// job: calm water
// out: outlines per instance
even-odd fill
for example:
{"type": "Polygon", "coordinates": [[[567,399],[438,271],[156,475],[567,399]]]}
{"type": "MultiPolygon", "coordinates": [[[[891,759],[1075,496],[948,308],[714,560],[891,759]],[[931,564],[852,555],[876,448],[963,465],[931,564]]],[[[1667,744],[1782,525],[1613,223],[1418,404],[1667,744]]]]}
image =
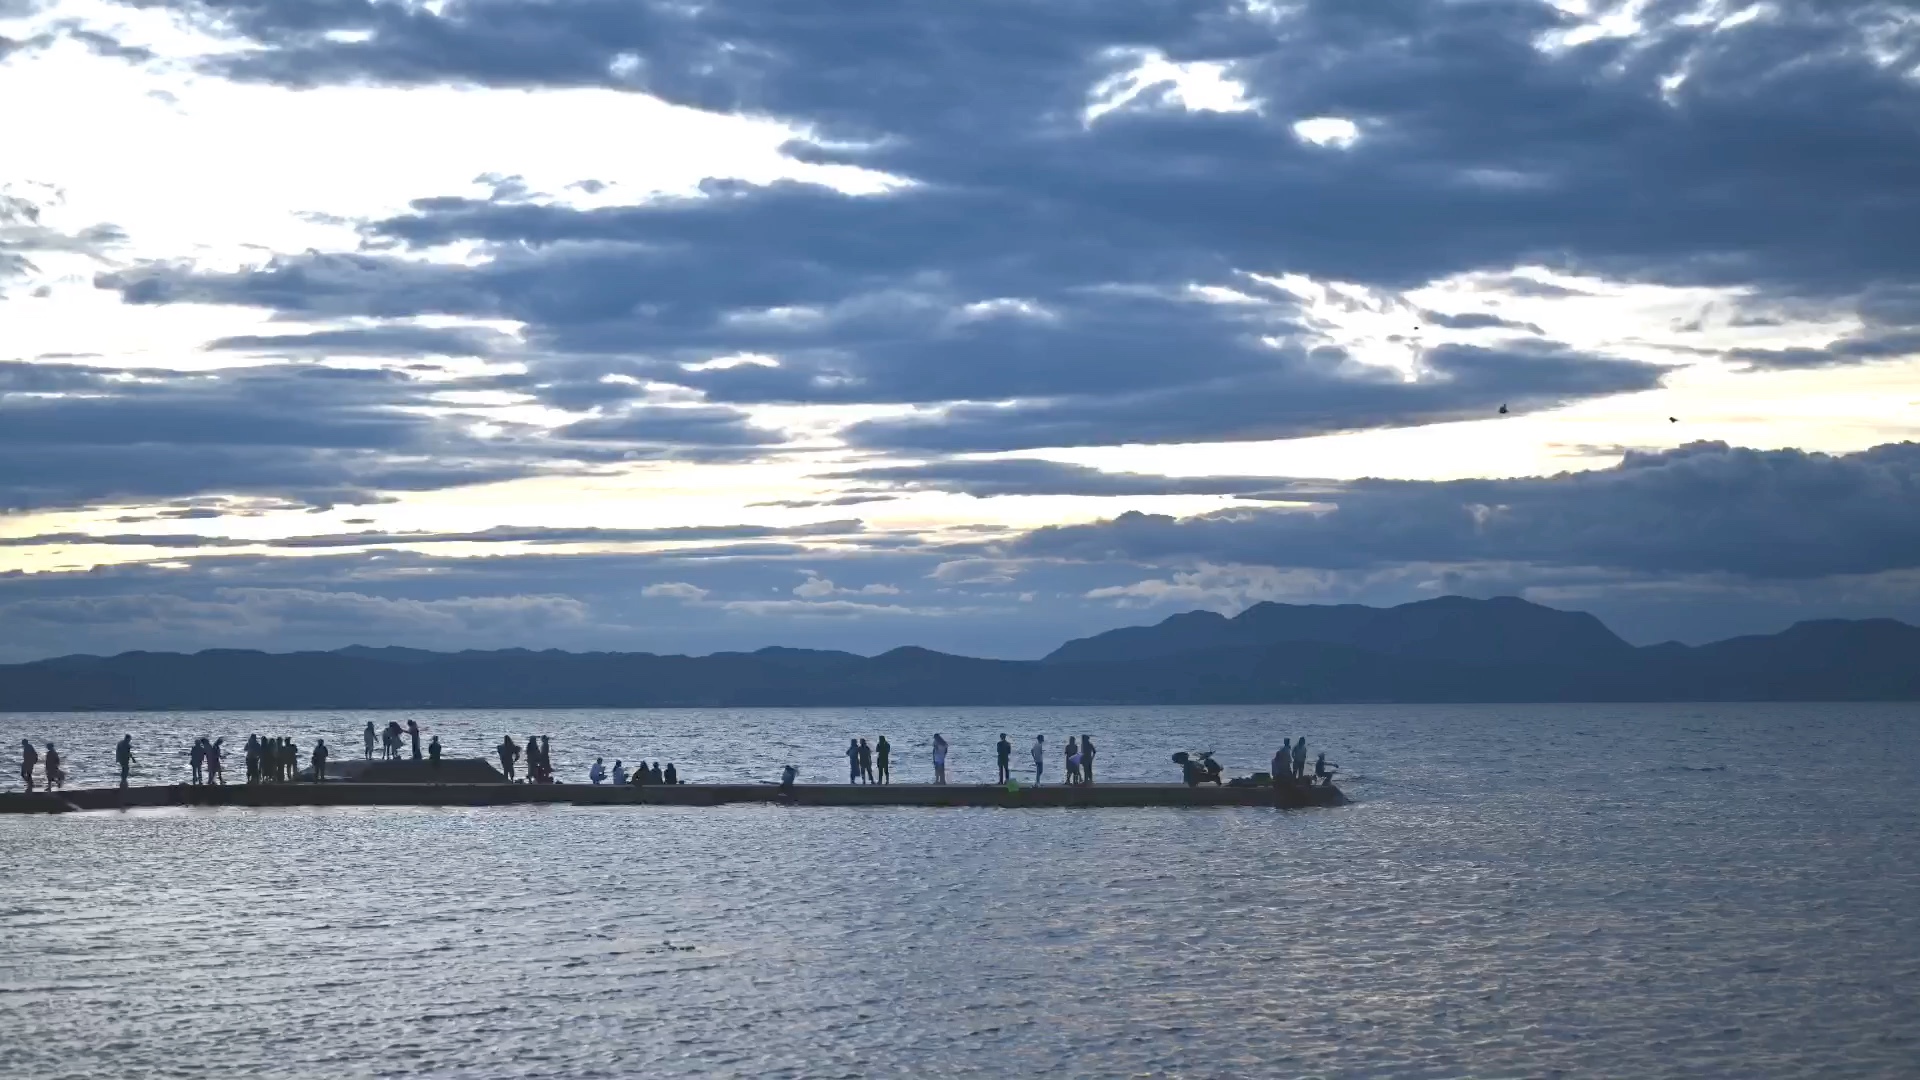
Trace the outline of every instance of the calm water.
{"type": "MultiPolygon", "coordinates": [[[[0,820],[0,1039],[11,1074],[26,1076],[442,1076],[1179,1074],[1197,1076],[1916,1076],[1920,1057],[1920,707],[1688,705],[1017,710],[784,710],[413,714],[457,754],[538,731],[575,776],[596,756],[675,760],[690,779],[768,779],[789,759],[815,782],[839,777],[848,734],[891,736],[901,779],[924,777],[931,732],[948,734],[955,782],[990,776],[992,739],[1095,733],[1106,778],[1171,778],[1170,750],[1215,747],[1231,772],[1263,767],[1281,736],[1302,733],[1346,768],[1357,805],[1333,811],[502,807],[487,809],[169,810],[0,820]]],[[[0,737],[60,743],[76,782],[103,782],[113,739],[132,731],[146,780],[183,774],[186,735],[290,734],[358,755],[365,714],[171,715],[134,717],[0,715],[0,737]]]]}

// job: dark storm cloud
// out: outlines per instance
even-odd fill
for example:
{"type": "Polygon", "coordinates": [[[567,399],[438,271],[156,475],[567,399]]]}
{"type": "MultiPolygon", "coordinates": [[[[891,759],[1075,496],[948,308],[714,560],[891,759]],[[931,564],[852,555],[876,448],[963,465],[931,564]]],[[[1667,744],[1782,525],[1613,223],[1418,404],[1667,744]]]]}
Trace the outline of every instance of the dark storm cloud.
{"type": "Polygon", "coordinates": [[[1500,562],[1566,567],[1597,567],[1652,574],[1735,574],[1757,579],[1804,579],[1920,568],[1920,443],[1888,444],[1854,454],[1828,455],[1795,450],[1757,451],[1704,442],[1665,452],[1632,454],[1614,468],[1536,478],[1436,482],[1358,481],[1314,498],[1332,508],[1319,511],[1231,510],[1182,519],[1133,512],[1099,524],[1044,528],[1028,535],[1011,548],[1016,554],[1098,560],[1189,560],[1269,566],[1356,569],[1404,563],[1500,562]]]}
{"type": "Polygon", "coordinates": [[[1261,288],[1242,273],[1296,271],[1394,290],[1469,269],[1499,273],[1525,261],[1646,281],[1743,285],[1759,293],[1861,299],[1920,277],[1920,136],[1904,121],[1920,98],[1895,56],[1914,45],[1889,4],[1785,4],[1724,29],[1665,4],[1643,12],[1646,34],[1551,52],[1536,44],[1574,21],[1535,0],[1456,4],[1314,0],[1273,14],[1225,1],[857,5],[803,15],[771,0],[729,0],[703,5],[587,0],[531,8],[498,0],[449,4],[440,15],[414,6],[243,2],[174,4],[241,46],[211,61],[232,76],[302,85],[360,81],[640,87],[674,102],[781,117],[843,142],[792,145],[796,157],[862,165],[916,182],[882,196],[851,197],[804,185],[712,183],[702,197],[584,210],[535,202],[506,182],[490,198],[422,197],[405,215],[366,224],[368,251],[285,257],[233,275],[160,264],[100,278],[131,301],[255,304],[310,318],[440,315],[523,320],[536,359],[526,378],[557,403],[580,409],[634,396],[606,373],[691,386],[715,403],[840,402],[958,404],[949,417],[874,422],[853,433],[861,444],[953,450],[1282,436],[1458,418],[1509,400],[1537,407],[1654,385],[1658,371],[1559,351],[1528,325],[1485,313],[1423,314],[1438,329],[1513,331],[1498,350],[1430,353],[1430,377],[1396,384],[1326,357],[1296,301],[1261,288]],[[1089,90],[1134,62],[1113,49],[1154,49],[1179,62],[1220,62],[1262,109],[1228,114],[1181,111],[1160,87],[1085,126],[1089,90]],[[1350,150],[1308,145],[1291,126],[1313,116],[1351,117],[1363,134],[1350,150]],[[414,261],[393,250],[474,241],[491,257],[472,267],[414,261]],[[1249,303],[1202,303],[1181,291],[1193,282],[1237,288],[1249,303]],[[690,363],[745,351],[778,361],[687,370],[690,363]]]}

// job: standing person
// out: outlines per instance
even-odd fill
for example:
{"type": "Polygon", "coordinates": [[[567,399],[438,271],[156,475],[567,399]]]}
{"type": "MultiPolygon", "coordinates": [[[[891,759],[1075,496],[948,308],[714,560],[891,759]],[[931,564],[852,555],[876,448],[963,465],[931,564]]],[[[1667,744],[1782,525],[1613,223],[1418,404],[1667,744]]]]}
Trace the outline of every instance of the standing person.
{"type": "Polygon", "coordinates": [[[875,777],[872,756],[872,751],[866,739],[862,738],[859,742],[859,753],[858,757],[861,775],[866,784],[871,785],[875,783],[875,777]]]}
{"type": "Polygon", "coordinates": [[[297,745],[292,737],[281,738],[282,768],[282,781],[290,783],[297,781],[298,765],[298,752],[297,745]]]}
{"type": "MultiPolygon", "coordinates": [[[[503,736],[503,741],[497,748],[497,754],[501,763],[502,771],[508,782],[513,782],[515,777],[515,761],[518,756],[519,752],[510,735],[503,736]]],[[[618,763],[616,763],[616,772],[619,772],[618,763]]]]}
{"type": "Polygon", "coordinates": [[[250,734],[244,748],[245,758],[245,770],[248,784],[258,783],[261,779],[260,762],[260,744],[258,734],[250,734]]]}
{"type": "Polygon", "coordinates": [[[27,792],[32,793],[35,788],[35,782],[34,773],[40,759],[37,751],[29,739],[23,739],[21,744],[22,750],[22,759],[20,769],[20,774],[27,792]]]}
{"type": "Polygon", "coordinates": [[[323,739],[319,739],[316,743],[311,753],[311,758],[314,775],[313,781],[317,783],[324,782],[324,772],[329,755],[329,750],[323,739]]]}
{"type": "Polygon", "coordinates": [[[553,783],[553,763],[551,753],[551,735],[544,735],[541,741],[541,755],[542,769],[545,782],[553,783]]]}
{"type": "Polygon", "coordinates": [[[860,781],[859,746],[857,739],[850,739],[849,746],[845,752],[849,765],[849,783],[857,785],[860,781]]]}
{"type": "Polygon", "coordinates": [[[884,784],[890,784],[890,747],[887,738],[883,735],[878,737],[875,752],[877,760],[879,783],[884,784]]]}
{"type": "Polygon", "coordinates": [[[603,758],[597,757],[589,772],[590,783],[597,786],[605,782],[607,773],[603,758]]]}
{"type": "Polygon", "coordinates": [[[403,734],[402,728],[397,720],[390,720],[386,728],[386,737],[385,748],[388,760],[394,760],[399,757],[403,734]]]}
{"type": "Polygon", "coordinates": [[[198,786],[202,784],[206,745],[206,739],[202,737],[196,739],[191,746],[189,756],[190,762],[191,785],[198,786]]]}
{"type": "Polygon", "coordinates": [[[420,731],[417,723],[413,718],[409,718],[406,728],[411,745],[411,758],[416,761],[421,760],[421,754],[420,731]]]}
{"type": "Polygon", "coordinates": [[[1010,782],[1010,759],[1012,748],[1007,733],[1001,733],[996,748],[996,753],[998,765],[998,783],[1005,784],[1010,782]]]}
{"type": "Polygon", "coordinates": [[[526,775],[529,783],[540,783],[541,765],[539,740],[537,736],[530,735],[524,748],[524,754],[527,764],[526,775]]]}
{"type": "Polygon", "coordinates": [[[1071,736],[1064,749],[1065,771],[1065,782],[1069,785],[1077,785],[1080,781],[1080,771],[1081,759],[1077,739],[1071,736]]]}
{"type": "Polygon", "coordinates": [[[222,761],[224,737],[220,737],[207,744],[205,756],[207,772],[207,780],[209,784],[219,783],[224,786],[224,774],[222,761]]]}
{"type": "Polygon", "coordinates": [[[1295,741],[1293,749],[1293,772],[1296,780],[1303,778],[1305,774],[1306,754],[1305,737],[1300,737],[1295,741]]]}
{"type": "Polygon", "coordinates": [[[949,745],[941,734],[935,733],[933,740],[933,760],[935,783],[941,785],[946,784],[946,767],[949,745]]]}
{"type": "Polygon", "coordinates": [[[1081,738],[1081,750],[1083,783],[1090,785],[1094,779],[1094,759],[1096,751],[1093,741],[1090,736],[1083,734],[1081,738]]]}
{"type": "Polygon", "coordinates": [[[1283,746],[1276,753],[1271,764],[1273,783],[1278,784],[1282,783],[1290,777],[1291,769],[1291,738],[1283,740],[1283,746]]]}
{"type": "Polygon", "coordinates": [[[46,777],[46,789],[51,792],[64,785],[65,774],[61,766],[61,759],[54,744],[49,742],[44,758],[44,766],[46,777]]]}
{"type": "Polygon", "coordinates": [[[373,759],[374,751],[377,740],[377,733],[373,722],[369,719],[363,732],[363,739],[365,760],[371,761],[373,759]]]}
{"type": "Polygon", "coordinates": [[[130,770],[134,761],[134,755],[132,747],[133,740],[131,734],[125,734],[116,746],[115,757],[120,775],[120,787],[124,789],[129,786],[130,770]]]}
{"type": "Polygon", "coordinates": [[[1031,755],[1034,762],[1035,776],[1034,782],[1036,786],[1040,785],[1044,767],[1045,748],[1044,743],[1044,735],[1037,735],[1031,751],[1031,755]]]}

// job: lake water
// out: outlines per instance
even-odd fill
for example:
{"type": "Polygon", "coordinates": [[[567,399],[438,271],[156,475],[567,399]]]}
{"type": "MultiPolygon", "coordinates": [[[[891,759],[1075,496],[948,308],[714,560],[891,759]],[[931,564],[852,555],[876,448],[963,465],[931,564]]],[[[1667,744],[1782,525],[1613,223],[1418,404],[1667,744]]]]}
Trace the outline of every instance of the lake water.
{"type": "Polygon", "coordinates": [[[76,783],[105,782],[114,738],[133,732],[145,781],[183,777],[189,735],[289,734],[358,756],[364,720],[413,715],[454,754],[482,753],[505,732],[551,734],[558,765],[576,779],[595,756],[675,760],[690,780],[769,779],[789,759],[813,782],[839,779],[848,735],[890,735],[899,779],[925,779],[932,731],[952,740],[954,782],[991,778],[993,739],[1094,733],[1103,779],[1172,779],[1171,750],[1216,748],[1231,772],[1262,768],[1282,736],[1300,734],[1344,767],[1355,806],[1325,811],[786,808],[185,809],[0,818],[0,1041],[11,1074],[26,1076],[621,1076],[1118,1075],[1401,1077],[1591,1076],[1920,1076],[1920,707],[1909,705],[1573,706],[704,711],[84,716],[0,715],[0,737],[60,743],[76,783]]]}

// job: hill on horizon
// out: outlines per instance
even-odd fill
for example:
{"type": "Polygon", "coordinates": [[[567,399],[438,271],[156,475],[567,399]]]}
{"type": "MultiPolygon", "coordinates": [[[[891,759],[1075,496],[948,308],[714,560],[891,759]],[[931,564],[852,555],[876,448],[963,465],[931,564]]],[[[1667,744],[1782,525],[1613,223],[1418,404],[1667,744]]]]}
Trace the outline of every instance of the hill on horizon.
{"type": "Polygon", "coordinates": [[[1514,597],[1483,599],[1449,596],[1395,606],[1255,604],[1234,616],[1196,610],[1067,642],[1040,660],[990,660],[901,646],[875,656],[777,646],[699,656],[519,649],[440,651],[358,644],[330,651],[278,653],[228,648],[186,654],[137,651],[107,657],[78,654],[0,667],[0,711],[377,708],[1165,704],[1721,700],[1920,700],[1920,629],[1893,619],[1807,621],[1772,635],[1750,635],[1693,647],[1672,642],[1636,648],[1590,614],[1551,608],[1514,597]]]}

